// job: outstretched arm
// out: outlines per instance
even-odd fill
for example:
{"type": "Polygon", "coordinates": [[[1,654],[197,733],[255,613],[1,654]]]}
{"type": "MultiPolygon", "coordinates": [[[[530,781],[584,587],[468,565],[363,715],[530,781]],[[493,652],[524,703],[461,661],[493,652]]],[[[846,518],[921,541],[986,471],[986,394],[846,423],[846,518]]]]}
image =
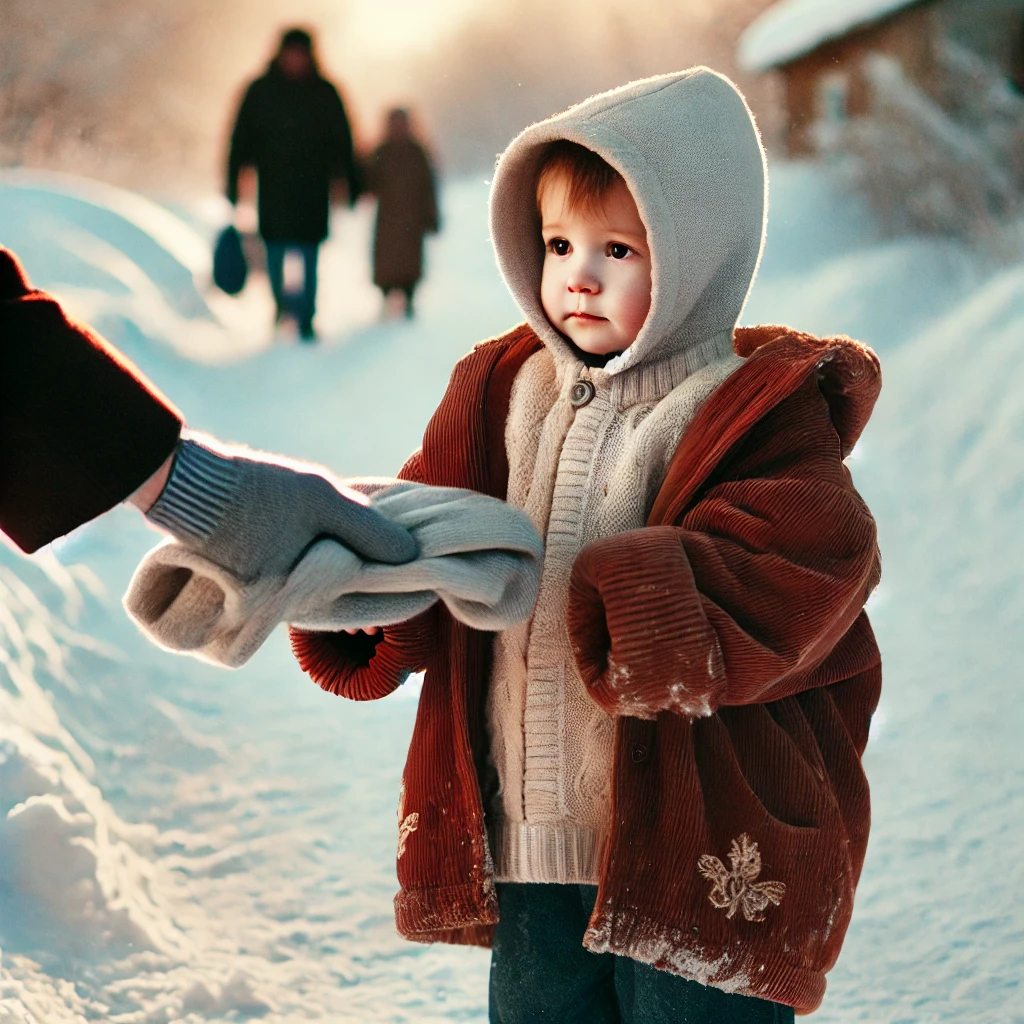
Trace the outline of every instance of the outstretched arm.
{"type": "Polygon", "coordinates": [[[33,288],[14,254],[0,247],[0,529],[25,552],[33,551],[120,503],[166,466],[180,435],[182,419],[175,407],[121,354],[93,331],[68,319],[57,300],[33,288]]]}
{"type": "Polygon", "coordinates": [[[580,553],[573,571],[569,612],[570,633],[581,673],[594,699],[612,714],[651,718],[666,710],[693,717],[712,714],[719,706],[775,701],[811,684],[811,673],[852,626],[880,575],[875,523],[851,481],[823,398],[814,380],[769,414],[731,457],[726,468],[676,526],[650,527],[592,542],[580,553]]]}
{"type": "Polygon", "coordinates": [[[361,495],[349,493],[319,467],[222,447],[211,439],[181,438],[182,417],[142,373],[101,337],[68,319],[57,300],[33,288],[11,252],[0,248],[0,530],[29,553],[129,498],[153,521],[202,554],[245,579],[286,571],[317,536],[332,536],[370,560],[399,563],[415,558],[417,548],[410,534],[368,507],[361,495]]]}

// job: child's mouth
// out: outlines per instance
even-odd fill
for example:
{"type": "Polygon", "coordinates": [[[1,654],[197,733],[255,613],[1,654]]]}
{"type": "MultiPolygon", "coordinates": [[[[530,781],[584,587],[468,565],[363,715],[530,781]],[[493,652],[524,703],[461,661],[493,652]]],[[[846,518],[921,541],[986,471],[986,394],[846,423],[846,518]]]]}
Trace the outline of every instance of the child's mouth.
{"type": "Polygon", "coordinates": [[[567,319],[575,319],[581,322],[602,322],[606,321],[606,318],[580,311],[575,311],[567,315],[567,319]]]}

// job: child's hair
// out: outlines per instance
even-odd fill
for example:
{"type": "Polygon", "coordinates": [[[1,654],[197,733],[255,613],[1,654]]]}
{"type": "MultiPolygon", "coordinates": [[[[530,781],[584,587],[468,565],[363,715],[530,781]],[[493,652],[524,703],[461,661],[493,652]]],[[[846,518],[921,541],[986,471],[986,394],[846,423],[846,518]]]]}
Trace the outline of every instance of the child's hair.
{"type": "Polygon", "coordinates": [[[536,201],[539,214],[543,194],[554,178],[562,178],[567,184],[566,204],[570,211],[591,211],[598,206],[605,195],[617,182],[625,183],[620,173],[595,152],[579,144],[563,139],[551,143],[546,146],[540,161],[536,192],[536,201]]]}

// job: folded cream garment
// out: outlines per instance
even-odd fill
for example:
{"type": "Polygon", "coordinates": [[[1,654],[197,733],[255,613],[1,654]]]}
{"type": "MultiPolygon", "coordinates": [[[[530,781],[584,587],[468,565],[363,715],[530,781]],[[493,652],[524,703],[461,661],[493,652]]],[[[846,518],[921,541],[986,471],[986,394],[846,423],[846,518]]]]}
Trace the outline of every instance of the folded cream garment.
{"type": "Polygon", "coordinates": [[[528,619],[536,597],[544,544],[526,513],[503,502],[471,491],[401,482],[373,481],[355,485],[369,494],[372,507],[412,532],[420,547],[419,558],[402,566],[366,562],[329,537],[314,543],[288,575],[243,582],[178,541],[169,540],[150,551],[137,568],[124,599],[124,607],[152,641],[173,652],[186,653],[224,667],[240,667],[254,654],[279,622],[324,631],[398,623],[420,613],[440,598],[456,618],[476,629],[497,631],[528,619]]]}

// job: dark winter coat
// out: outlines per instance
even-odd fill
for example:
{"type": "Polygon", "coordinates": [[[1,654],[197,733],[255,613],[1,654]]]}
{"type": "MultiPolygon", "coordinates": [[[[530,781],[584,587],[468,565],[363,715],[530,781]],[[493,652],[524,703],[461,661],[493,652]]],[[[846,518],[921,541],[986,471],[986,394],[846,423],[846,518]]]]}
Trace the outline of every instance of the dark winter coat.
{"type": "Polygon", "coordinates": [[[367,187],[378,199],[373,255],[374,283],[382,289],[411,286],[420,280],[422,273],[423,236],[438,230],[438,217],[434,176],[427,154],[421,145],[413,139],[387,141],[375,150],[367,165],[367,187]]]}
{"type": "MultiPolygon", "coordinates": [[[[811,1010],[819,1004],[848,925],[869,831],[869,795],[861,759],[881,685],[880,656],[862,606],[880,576],[875,524],[843,464],[871,413],[880,385],[878,362],[871,351],[843,337],[821,340],[780,327],[737,329],[734,347],[747,360],[706,401],[683,436],[645,528],[591,542],[580,552],[572,574],[567,624],[580,672],[594,700],[616,718],[611,831],[604,849],[598,897],[584,943],[590,950],[621,954],[703,983],[811,1010]],[[681,685],[696,702],[707,701],[708,717],[692,718],[672,713],[681,685]],[[620,706],[645,709],[643,717],[621,717],[620,706]]],[[[357,699],[382,698],[415,669],[427,671],[403,779],[396,919],[408,939],[488,945],[498,912],[480,783],[489,770],[485,710],[493,637],[464,628],[437,605],[422,616],[373,637],[293,631],[293,646],[302,666],[325,689],[357,699]]],[[[455,368],[449,388],[403,476],[435,484],[468,487],[504,498],[508,472],[504,435],[512,381],[541,341],[525,326],[475,349],[455,368]]]]}
{"type": "Polygon", "coordinates": [[[288,80],[273,63],[267,73],[249,86],[239,110],[231,138],[226,192],[231,202],[237,201],[238,173],[243,166],[254,166],[258,174],[259,233],[269,242],[320,243],[327,235],[331,181],[346,180],[353,200],[358,190],[349,121],[339,94],[332,84],[317,74],[300,81],[288,80]]]}
{"type": "Polygon", "coordinates": [[[13,255],[0,247],[0,530],[29,553],[125,500],[159,468],[176,445],[182,423],[180,415],[126,358],[89,330],[68,320],[59,304],[44,292],[33,290],[13,255]]]}

